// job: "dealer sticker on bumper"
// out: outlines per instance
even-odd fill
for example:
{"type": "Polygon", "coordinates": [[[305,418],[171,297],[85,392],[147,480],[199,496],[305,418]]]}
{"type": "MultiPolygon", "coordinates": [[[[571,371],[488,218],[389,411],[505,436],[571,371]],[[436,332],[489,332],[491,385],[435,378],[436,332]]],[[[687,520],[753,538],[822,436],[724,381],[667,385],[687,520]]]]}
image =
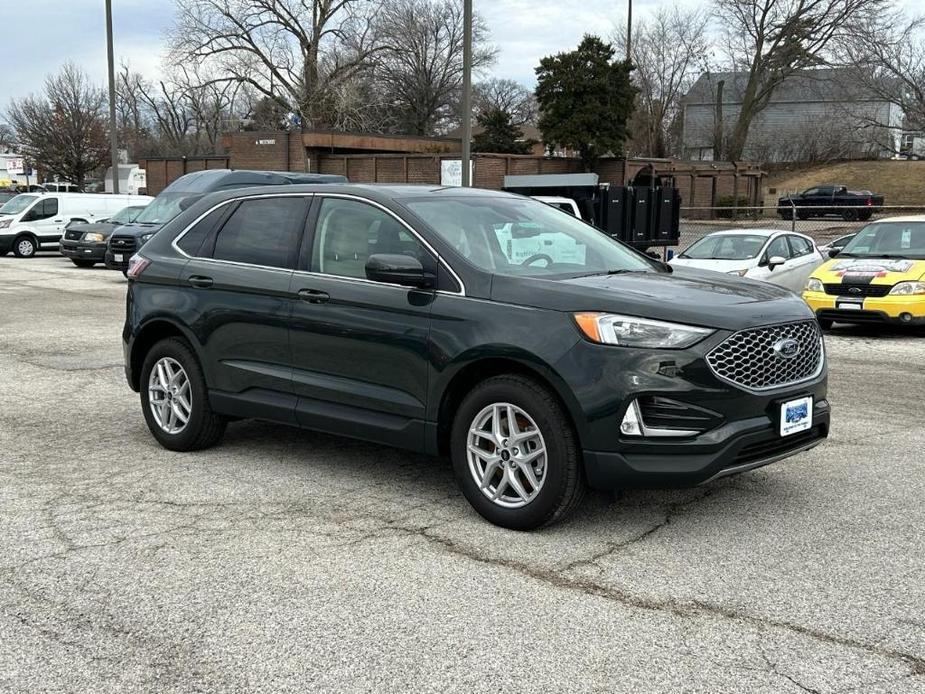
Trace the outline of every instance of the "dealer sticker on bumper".
{"type": "Polygon", "coordinates": [[[813,399],[810,395],[802,398],[781,404],[780,429],[780,436],[787,436],[810,429],[812,424],[813,412],[813,399]]]}

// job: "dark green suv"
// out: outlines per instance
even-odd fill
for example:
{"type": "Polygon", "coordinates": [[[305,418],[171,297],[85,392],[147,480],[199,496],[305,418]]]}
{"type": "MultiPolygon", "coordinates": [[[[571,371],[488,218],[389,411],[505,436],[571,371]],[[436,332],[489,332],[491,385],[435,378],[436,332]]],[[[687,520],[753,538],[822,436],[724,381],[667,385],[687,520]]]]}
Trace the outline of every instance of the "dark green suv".
{"type": "Polygon", "coordinates": [[[755,468],[815,446],[827,436],[829,423],[823,338],[813,315],[800,298],[784,289],[716,273],[672,269],[623,245],[573,217],[540,202],[506,193],[456,188],[325,185],[236,190],[206,196],[166,225],[131,261],[124,340],[126,374],[154,438],[171,450],[189,451],[218,444],[230,418],[260,418],[451,458],[464,494],[484,518],[509,528],[528,529],[552,522],[578,505],[585,487],[684,486],[755,468]]]}

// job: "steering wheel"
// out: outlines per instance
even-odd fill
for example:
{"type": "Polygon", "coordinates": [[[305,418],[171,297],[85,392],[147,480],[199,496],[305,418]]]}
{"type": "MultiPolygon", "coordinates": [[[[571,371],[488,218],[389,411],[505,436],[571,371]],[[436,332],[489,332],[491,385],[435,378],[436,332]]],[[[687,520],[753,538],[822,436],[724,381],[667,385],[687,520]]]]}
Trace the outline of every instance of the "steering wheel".
{"type": "Polygon", "coordinates": [[[544,253],[538,253],[529,257],[522,262],[522,266],[528,266],[540,260],[546,260],[546,267],[554,263],[554,260],[548,255],[544,253]]]}

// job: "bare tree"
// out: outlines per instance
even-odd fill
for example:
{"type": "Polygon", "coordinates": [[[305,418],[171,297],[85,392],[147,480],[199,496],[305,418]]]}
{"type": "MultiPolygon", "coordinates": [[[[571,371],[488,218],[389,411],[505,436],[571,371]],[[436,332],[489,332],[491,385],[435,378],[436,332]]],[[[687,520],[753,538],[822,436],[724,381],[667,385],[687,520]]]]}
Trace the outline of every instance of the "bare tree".
{"type": "MultiPolygon", "coordinates": [[[[460,96],[462,82],[463,10],[461,0],[388,0],[381,8],[376,24],[376,33],[382,50],[376,57],[375,80],[393,114],[397,129],[413,134],[430,135],[444,130],[457,121],[456,106],[460,96]]],[[[473,67],[476,71],[494,61],[495,51],[486,45],[487,27],[477,16],[473,24],[473,67]]]]}
{"type": "Polygon", "coordinates": [[[372,44],[372,19],[374,4],[368,0],[175,0],[179,14],[171,38],[176,63],[186,60],[212,68],[225,79],[248,85],[258,93],[279,102],[282,107],[298,114],[304,127],[327,127],[333,88],[365,65],[375,48],[372,44]]]}
{"type": "Polygon", "coordinates": [[[851,67],[848,79],[861,86],[870,94],[894,107],[891,114],[872,113],[865,120],[868,127],[877,128],[886,133],[884,148],[899,151],[897,135],[904,129],[919,131],[925,130],[925,16],[911,16],[900,10],[885,12],[853,25],[848,30],[844,40],[839,42],[835,59],[837,63],[851,67]]]}
{"type": "Polygon", "coordinates": [[[0,123],[0,152],[5,152],[11,150],[15,144],[15,133],[12,127],[5,123],[0,123]]]}
{"type": "Polygon", "coordinates": [[[890,0],[713,0],[714,12],[720,25],[723,39],[722,46],[734,69],[748,74],[740,99],[741,105],[726,143],[725,157],[733,160],[741,158],[752,121],[768,104],[778,86],[797,71],[822,63],[834,43],[851,25],[883,11],[890,0]]]}
{"type": "Polygon", "coordinates": [[[59,72],[46,78],[43,96],[31,96],[11,102],[7,116],[14,129],[22,152],[29,160],[31,164],[44,172],[75,184],[82,189],[87,176],[100,168],[109,156],[108,133],[104,117],[105,91],[90,83],[86,74],[73,63],[66,63],[59,72]]]}
{"type": "Polygon", "coordinates": [[[473,92],[474,109],[477,117],[486,115],[499,110],[509,115],[511,123],[516,126],[535,125],[538,118],[538,107],[533,92],[515,80],[492,77],[474,85],[473,92]]]}
{"type": "MultiPolygon", "coordinates": [[[[673,6],[656,10],[650,19],[639,21],[634,29],[633,43],[631,47],[634,83],[638,89],[637,104],[632,126],[633,137],[628,146],[636,155],[665,157],[678,152],[677,134],[681,99],[696,80],[699,73],[707,68],[706,57],[709,52],[708,28],[710,16],[700,8],[687,10],[673,6]]],[[[625,51],[626,34],[618,30],[612,36],[619,51],[625,51]]]]}

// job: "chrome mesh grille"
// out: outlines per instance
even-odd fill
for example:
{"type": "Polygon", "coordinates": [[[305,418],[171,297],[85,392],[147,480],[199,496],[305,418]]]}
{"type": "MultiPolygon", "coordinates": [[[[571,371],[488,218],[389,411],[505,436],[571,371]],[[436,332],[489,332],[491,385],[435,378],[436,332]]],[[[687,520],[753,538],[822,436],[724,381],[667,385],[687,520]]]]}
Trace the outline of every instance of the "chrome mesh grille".
{"type": "Polygon", "coordinates": [[[711,369],[719,378],[748,389],[757,390],[766,390],[800,382],[815,376],[821,369],[823,358],[822,342],[817,320],[809,320],[741,331],[734,334],[712,350],[706,358],[711,369]],[[788,339],[796,340],[800,348],[797,354],[789,358],[783,356],[773,347],[788,339]]]}

